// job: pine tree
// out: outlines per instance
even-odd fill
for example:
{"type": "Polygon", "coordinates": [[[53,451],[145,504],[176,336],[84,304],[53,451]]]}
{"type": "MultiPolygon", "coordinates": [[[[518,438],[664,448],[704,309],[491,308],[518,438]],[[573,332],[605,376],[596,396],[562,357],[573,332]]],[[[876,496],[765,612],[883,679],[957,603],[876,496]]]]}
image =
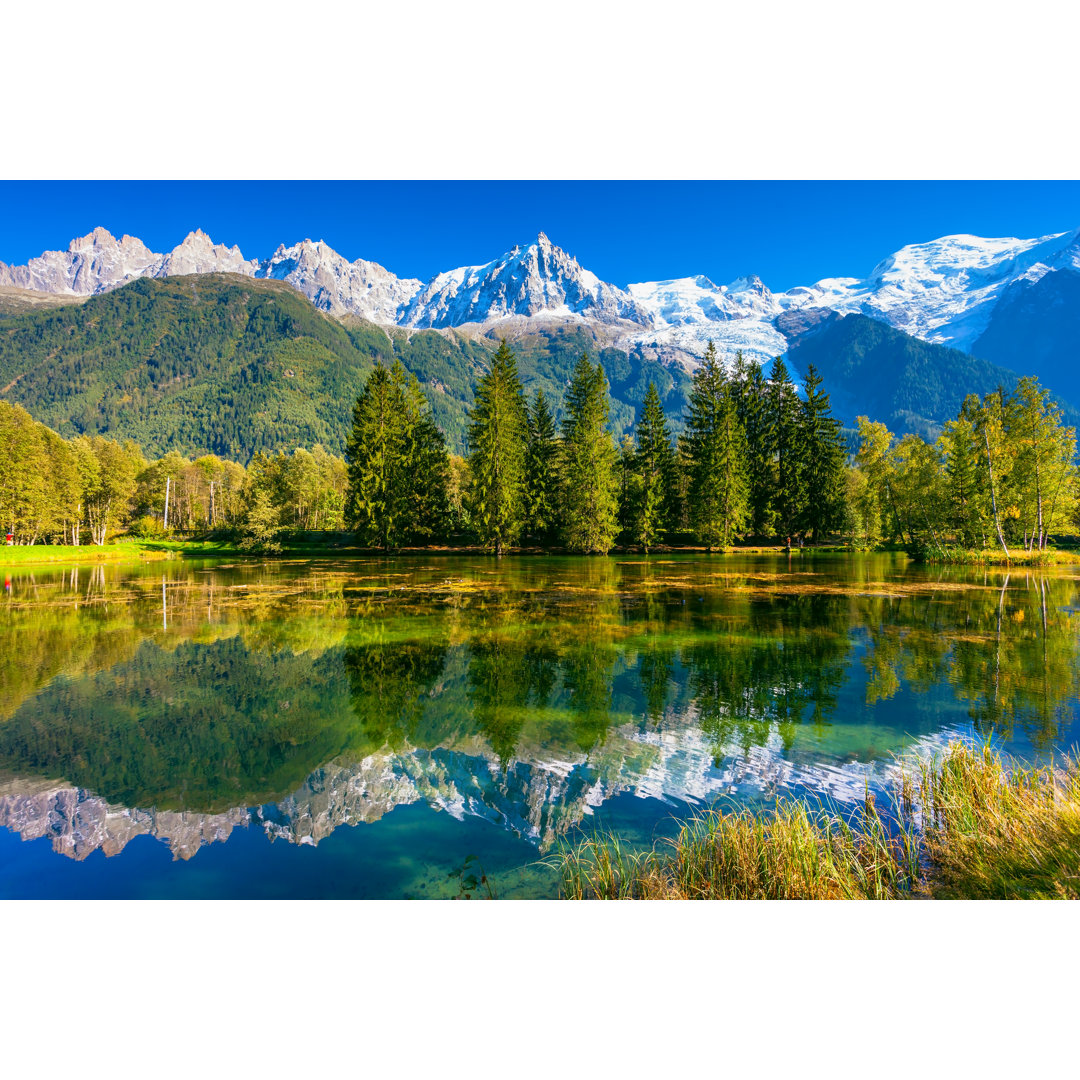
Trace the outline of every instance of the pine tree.
{"type": "Polygon", "coordinates": [[[630,435],[624,434],[619,441],[617,451],[618,503],[617,523],[619,537],[629,540],[632,536],[635,511],[640,498],[642,482],[639,474],[636,449],[633,439],[630,435]]]}
{"type": "Polygon", "coordinates": [[[804,459],[799,437],[799,403],[795,388],[782,357],[776,356],[770,371],[766,400],[766,412],[768,424],[768,442],[776,470],[774,494],[772,505],[775,525],[779,534],[790,535],[798,527],[803,507],[802,474],[804,459]]]}
{"type": "Polygon", "coordinates": [[[471,503],[472,521],[482,542],[500,556],[506,546],[515,543],[520,535],[526,515],[528,427],[527,409],[518,375],[515,356],[503,340],[492,361],[490,370],[479,381],[469,419],[469,465],[472,478],[471,503]]]}
{"type": "Polygon", "coordinates": [[[527,533],[543,540],[549,539],[557,523],[557,483],[558,443],[554,418],[542,390],[538,389],[528,415],[527,488],[527,533]]]}
{"type": "Polygon", "coordinates": [[[611,435],[606,429],[610,407],[607,383],[601,364],[591,365],[587,353],[582,355],[574,371],[566,399],[566,415],[563,424],[562,465],[562,499],[564,511],[563,536],[568,549],[585,553],[606,553],[611,547],[618,532],[618,483],[616,449],[611,435]]]}
{"type": "Polygon", "coordinates": [[[808,366],[804,386],[806,398],[800,409],[799,424],[799,441],[801,445],[802,479],[800,532],[809,533],[814,542],[818,542],[826,532],[836,527],[841,520],[844,486],[844,450],[839,421],[832,417],[829,396],[821,388],[822,380],[813,364],[808,366]]]}
{"type": "Polygon", "coordinates": [[[749,487],[746,436],[737,414],[735,398],[721,368],[711,340],[702,364],[695,373],[690,395],[686,429],[685,450],[689,475],[689,513],[691,525],[697,537],[711,549],[731,543],[735,535],[746,524],[749,508],[749,487]]]}
{"type": "Polygon", "coordinates": [[[448,502],[448,462],[443,435],[434,422],[418,382],[396,359],[391,369],[377,364],[353,407],[353,427],[347,446],[349,488],[346,503],[346,517],[364,542],[394,551],[405,540],[427,537],[444,527],[448,502]]]}
{"type": "Polygon", "coordinates": [[[640,478],[640,486],[633,510],[631,531],[635,541],[641,544],[645,552],[663,540],[665,534],[671,526],[671,516],[675,499],[674,484],[675,458],[663,409],[655,384],[650,381],[643,405],[641,419],[637,427],[636,473],[640,478]]]}
{"type": "MultiPolygon", "coordinates": [[[[424,539],[443,534],[449,523],[449,460],[444,436],[431,414],[431,410],[415,375],[409,375],[403,388],[404,412],[402,425],[401,458],[403,478],[404,532],[411,539],[424,539]]],[[[405,373],[399,362],[395,361],[395,370],[405,373]]]]}
{"type": "Polygon", "coordinates": [[[747,469],[749,488],[749,529],[756,537],[775,535],[775,515],[771,512],[776,482],[776,469],[773,459],[769,424],[766,406],[768,388],[761,365],[752,361],[744,361],[741,352],[736,355],[733,389],[739,418],[743,425],[747,442],[747,469]]]}

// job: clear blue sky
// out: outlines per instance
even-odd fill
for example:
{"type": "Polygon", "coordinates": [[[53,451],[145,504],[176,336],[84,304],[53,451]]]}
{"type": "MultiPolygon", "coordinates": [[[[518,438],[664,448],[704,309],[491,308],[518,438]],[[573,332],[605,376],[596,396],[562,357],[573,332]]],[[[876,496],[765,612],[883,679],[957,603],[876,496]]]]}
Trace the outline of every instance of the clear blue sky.
{"type": "Polygon", "coordinates": [[[350,259],[361,257],[379,262],[400,275],[426,279],[440,270],[491,260],[516,243],[528,243],[541,229],[603,279],[618,284],[704,273],[720,284],[757,272],[774,291],[832,276],[862,276],[897,247],[951,233],[1027,237],[1080,228],[1080,181],[714,182],[442,182],[438,181],[370,182],[8,182],[0,182],[4,212],[0,232],[0,261],[19,264],[46,249],[60,248],[100,223],[114,233],[138,235],[156,252],[173,248],[191,228],[201,227],[219,243],[238,244],[247,257],[267,257],[279,243],[321,238],[350,259]]]}

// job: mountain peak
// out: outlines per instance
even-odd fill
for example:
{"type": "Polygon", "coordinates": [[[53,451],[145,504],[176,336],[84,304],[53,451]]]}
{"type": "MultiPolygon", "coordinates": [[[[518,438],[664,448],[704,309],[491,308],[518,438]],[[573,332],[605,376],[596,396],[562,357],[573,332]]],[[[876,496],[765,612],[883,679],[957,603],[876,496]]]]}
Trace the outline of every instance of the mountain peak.
{"type": "Polygon", "coordinates": [[[80,237],[73,238],[68,245],[68,252],[74,253],[88,248],[99,247],[107,245],[114,246],[118,244],[117,239],[104,227],[99,225],[92,229],[90,233],[80,237]]]}
{"type": "Polygon", "coordinates": [[[418,327],[446,327],[497,320],[513,316],[579,317],[604,322],[630,321],[648,325],[651,319],[628,293],[602,281],[540,232],[536,241],[523,249],[518,245],[485,265],[461,267],[439,274],[418,291],[401,317],[401,324],[418,327]]]}

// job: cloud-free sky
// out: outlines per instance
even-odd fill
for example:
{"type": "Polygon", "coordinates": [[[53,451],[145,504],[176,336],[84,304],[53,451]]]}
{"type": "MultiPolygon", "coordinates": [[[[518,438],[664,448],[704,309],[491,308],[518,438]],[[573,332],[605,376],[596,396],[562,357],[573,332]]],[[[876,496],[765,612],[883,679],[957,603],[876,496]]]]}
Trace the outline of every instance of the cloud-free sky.
{"type": "Polygon", "coordinates": [[[928,181],[515,182],[368,181],[348,182],[161,182],[1,182],[0,260],[17,264],[101,225],[115,234],[135,234],[156,251],[168,251],[193,228],[202,228],[218,242],[239,245],[246,257],[268,257],[279,243],[321,238],[345,256],[377,261],[399,275],[425,279],[444,269],[489,261],[517,243],[529,243],[541,230],[603,279],[619,285],[703,273],[719,284],[755,272],[775,291],[833,276],[865,276],[877,262],[899,247],[953,233],[1030,237],[1080,228],[1080,182],[928,181]]]}

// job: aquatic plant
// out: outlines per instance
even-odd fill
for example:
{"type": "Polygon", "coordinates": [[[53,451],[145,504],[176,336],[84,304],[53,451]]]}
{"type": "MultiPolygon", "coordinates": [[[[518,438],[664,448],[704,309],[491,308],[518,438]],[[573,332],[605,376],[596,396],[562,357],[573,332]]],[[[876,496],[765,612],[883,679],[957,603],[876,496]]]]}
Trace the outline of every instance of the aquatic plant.
{"type": "Polygon", "coordinates": [[[1072,757],[1061,768],[1021,769],[987,746],[976,747],[953,742],[943,754],[901,769],[890,791],[891,807],[883,817],[871,792],[850,818],[796,799],[783,799],[767,812],[706,810],[682,825],[677,836],[645,852],[631,852],[613,835],[595,836],[556,855],[564,897],[575,899],[729,899],[1080,898],[1080,764],[1072,757]]]}

